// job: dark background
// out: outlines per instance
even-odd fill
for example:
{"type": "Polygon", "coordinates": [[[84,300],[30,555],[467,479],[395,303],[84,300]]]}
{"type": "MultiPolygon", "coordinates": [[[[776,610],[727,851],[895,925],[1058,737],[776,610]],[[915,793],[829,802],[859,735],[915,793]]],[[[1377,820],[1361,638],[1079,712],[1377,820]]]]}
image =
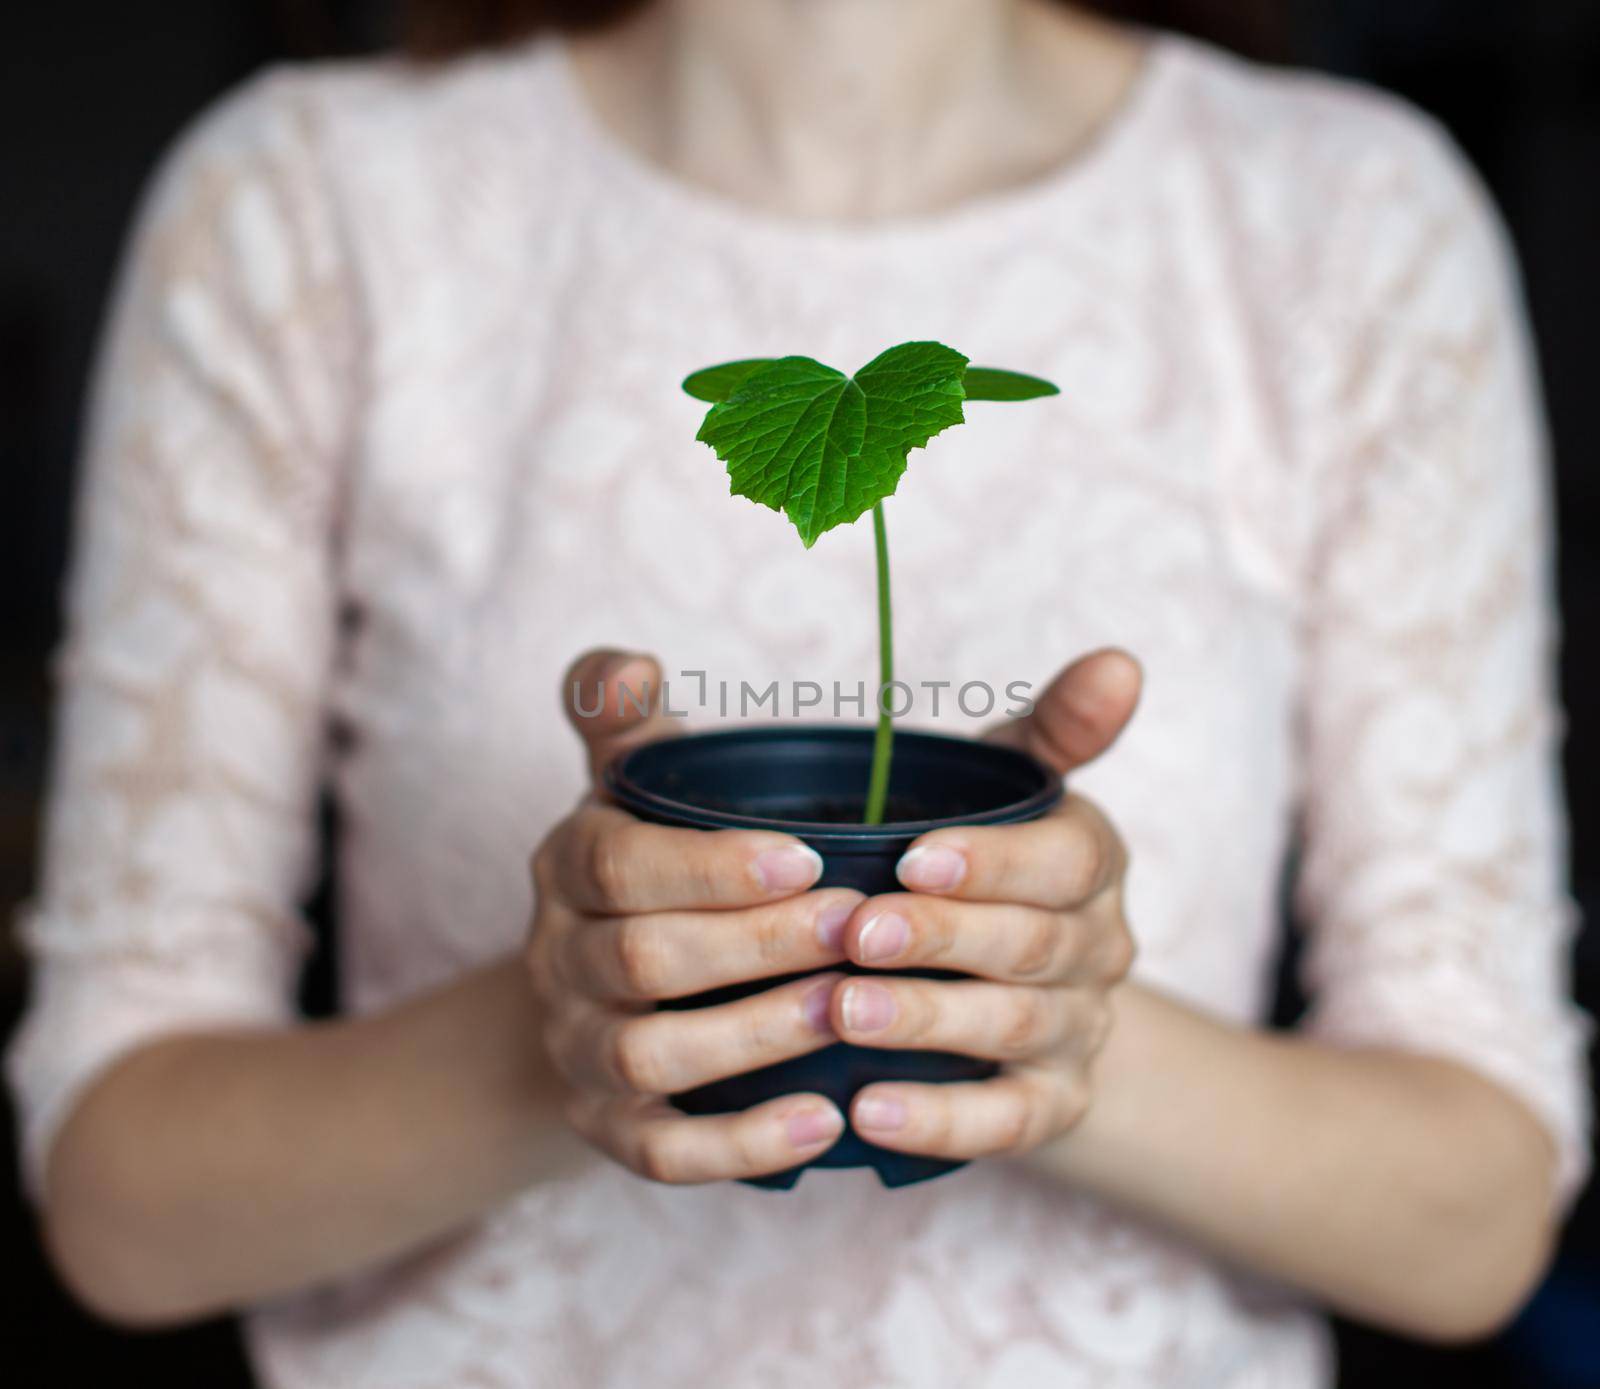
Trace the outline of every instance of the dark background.
{"type": "MultiPolygon", "coordinates": [[[[161,4],[11,4],[0,25],[0,474],[5,490],[0,523],[0,911],[28,894],[47,730],[46,656],[53,645],[82,390],[114,259],[133,200],[163,145],[201,105],[264,62],[371,48],[385,39],[387,6],[380,0],[161,0],[161,4]]],[[[1600,909],[1600,665],[1591,640],[1600,611],[1600,475],[1592,465],[1600,426],[1592,335],[1600,313],[1600,5],[1591,0],[1295,0],[1290,5],[1194,3],[1233,22],[1264,14],[1255,45],[1295,62],[1362,78],[1399,91],[1446,121],[1496,193],[1521,250],[1557,449],[1566,643],[1563,687],[1571,721],[1567,757],[1576,892],[1589,919],[1600,909]]],[[[232,1327],[224,1324],[171,1335],[128,1337],[96,1326],[70,1306],[37,1252],[30,1215],[16,1198],[9,1144],[0,1142],[0,1284],[13,1289],[0,1310],[0,1365],[9,1384],[95,1385],[114,1372],[120,1381],[221,1389],[246,1383],[232,1327]]],[[[1440,1351],[1341,1326],[1345,1384],[1368,1387],[1419,1382],[1512,1389],[1600,1386],[1600,1199],[1590,1196],[1575,1212],[1553,1275],[1509,1333],[1481,1347],[1440,1351]]],[[[10,944],[0,946],[0,1033],[8,1032],[25,993],[22,965],[10,944]]],[[[1590,1011],[1600,1010],[1600,948],[1590,932],[1578,945],[1578,993],[1590,1011]]]]}

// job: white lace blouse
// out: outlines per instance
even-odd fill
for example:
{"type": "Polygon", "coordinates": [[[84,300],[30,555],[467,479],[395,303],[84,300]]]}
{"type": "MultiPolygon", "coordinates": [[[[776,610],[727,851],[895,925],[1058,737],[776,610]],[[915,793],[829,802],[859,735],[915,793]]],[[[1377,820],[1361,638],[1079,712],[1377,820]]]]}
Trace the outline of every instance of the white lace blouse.
{"type": "MultiPolygon", "coordinates": [[[[42,881],[21,928],[38,967],[33,1003],[10,1054],[32,1174],[84,1084],[128,1049],[183,1028],[292,1021],[319,784],[332,784],[345,820],[337,866],[346,1006],[373,1011],[517,946],[529,920],[528,852],[581,789],[578,749],[555,712],[558,671],[596,643],[655,650],[670,671],[706,671],[713,724],[717,683],[872,678],[871,533],[838,530],[807,554],[779,516],[732,498],[677,381],[691,368],[733,357],[801,351],[851,370],[890,343],[923,336],[1063,383],[1048,406],[972,408],[977,421],[919,452],[889,509],[905,679],[1036,683],[1095,644],[1124,644],[1145,662],[1148,694],[1127,736],[1079,780],[1126,834],[1139,978],[1232,1020],[1259,1020],[1269,997],[1279,878],[1297,816],[1311,1031],[1337,1046],[1392,1045],[1459,1059],[1522,1098],[1557,1140],[1563,1198],[1584,1175],[1583,1018],[1567,1000],[1565,953],[1574,921],[1564,883],[1546,457],[1514,271],[1485,195],[1436,128],[1385,96],[1332,81],[1254,68],[1185,40],[1159,39],[1133,98],[1088,154],[1038,183],[936,215],[856,227],[785,221],[693,191],[636,160],[589,115],[560,48],[549,41],[423,73],[392,60],[274,71],[220,104],[181,141],[150,193],[116,304],[88,445],[42,881]]],[[[1087,1196],[994,1162],[894,1193],[865,1173],[810,1173],[793,1192],[650,1186],[574,1143],[567,1172],[416,1257],[250,1312],[249,1339],[262,1383],[286,1389],[1107,1386],[1304,1389],[1329,1382],[1328,1342],[1314,1311],[1087,1196]]],[[[937,726],[974,725],[946,700],[937,726]]]]}

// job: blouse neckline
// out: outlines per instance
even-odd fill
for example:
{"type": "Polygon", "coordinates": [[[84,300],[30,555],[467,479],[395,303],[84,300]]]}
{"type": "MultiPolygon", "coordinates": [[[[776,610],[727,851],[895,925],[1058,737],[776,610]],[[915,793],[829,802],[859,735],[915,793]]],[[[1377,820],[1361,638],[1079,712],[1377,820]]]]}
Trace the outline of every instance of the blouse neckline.
{"type": "Polygon", "coordinates": [[[542,45],[554,92],[555,117],[570,145],[603,180],[643,208],[655,209],[675,225],[747,243],[758,241],[781,249],[845,253],[908,250],[938,242],[969,240],[1028,224],[1113,178],[1122,166],[1137,159],[1144,131],[1151,125],[1171,85],[1179,44],[1173,36],[1151,30],[1143,36],[1144,51],[1139,70],[1116,106],[1078,148],[1050,169],[1022,183],[978,194],[940,210],[863,220],[816,218],[764,209],[677,176],[633,149],[601,119],[583,88],[569,44],[558,37],[542,45]]]}

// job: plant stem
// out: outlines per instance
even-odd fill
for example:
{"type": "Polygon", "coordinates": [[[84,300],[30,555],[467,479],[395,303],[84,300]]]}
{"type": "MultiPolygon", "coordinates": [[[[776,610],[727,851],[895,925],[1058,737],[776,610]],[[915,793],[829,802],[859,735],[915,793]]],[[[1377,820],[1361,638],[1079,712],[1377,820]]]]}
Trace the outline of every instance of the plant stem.
{"type": "Polygon", "coordinates": [[[893,722],[889,707],[889,687],[894,680],[892,622],[889,563],[885,518],[881,502],[873,506],[877,585],[880,663],[880,681],[878,695],[878,717],[864,823],[877,826],[883,822],[889,784],[893,742],[893,722]]]}

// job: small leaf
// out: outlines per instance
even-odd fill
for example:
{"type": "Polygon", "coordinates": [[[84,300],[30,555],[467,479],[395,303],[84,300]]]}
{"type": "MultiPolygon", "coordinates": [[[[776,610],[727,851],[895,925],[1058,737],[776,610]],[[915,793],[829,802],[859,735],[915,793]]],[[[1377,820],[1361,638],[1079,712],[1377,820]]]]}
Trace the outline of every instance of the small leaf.
{"type": "Polygon", "coordinates": [[[1052,383],[1039,377],[989,367],[969,366],[966,370],[963,383],[966,399],[973,400],[1013,402],[1059,394],[1059,388],[1052,383]]]}
{"type": "Polygon", "coordinates": [[[752,370],[731,394],[708,411],[697,438],[710,445],[727,464],[732,492],[786,513],[808,549],[828,529],[853,521],[895,490],[911,449],[921,447],[942,430],[962,421],[962,377],[968,359],[939,343],[915,342],[888,349],[851,378],[808,357],[786,357],[752,370]]]}
{"type": "Polygon", "coordinates": [[[692,397],[710,403],[717,403],[728,399],[753,372],[770,364],[773,358],[745,359],[720,364],[694,372],[682,382],[682,389],[692,397]]]}

